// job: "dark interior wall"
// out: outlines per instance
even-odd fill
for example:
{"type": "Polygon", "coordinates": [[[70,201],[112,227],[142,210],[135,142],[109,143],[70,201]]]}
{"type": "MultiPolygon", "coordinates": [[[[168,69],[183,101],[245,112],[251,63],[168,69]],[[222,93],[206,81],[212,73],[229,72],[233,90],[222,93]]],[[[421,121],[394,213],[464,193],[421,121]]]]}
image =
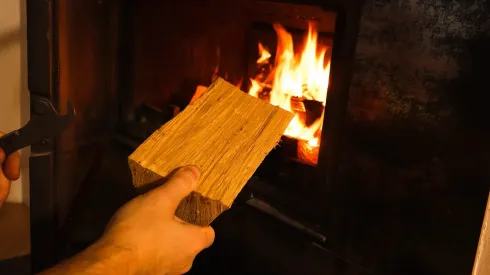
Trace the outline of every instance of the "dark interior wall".
{"type": "Polygon", "coordinates": [[[373,270],[387,274],[469,274],[472,267],[489,187],[490,174],[490,127],[486,107],[489,101],[487,67],[490,61],[488,52],[490,40],[490,1],[368,0],[364,9],[358,41],[355,72],[351,88],[348,115],[348,136],[341,165],[336,216],[332,217],[341,232],[336,242],[342,245],[344,253],[373,270]]]}
{"type": "MultiPolygon", "coordinates": [[[[395,118],[407,118],[436,123],[449,117],[460,109],[457,102],[452,101],[451,89],[447,88],[448,83],[469,73],[478,73],[482,71],[479,62],[488,57],[476,47],[484,48],[486,39],[490,34],[489,2],[485,1],[462,0],[454,1],[406,0],[372,0],[365,6],[362,19],[357,52],[357,68],[351,92],[350,113],[357,120],[389,120],[395,118]]],[[[472,87],[467,86],[465,91],[458,92],[460,97],[472,98],[474,107],[478,106],[478,99],[487,99],[472,87]]]]}
{"type": "MultiPolygon", "coordinates": [[[[244,77],[249,64],[251,48],[254,53],[252,61],[256,60],[257,56],[256,35],[252,32],[251,23],[258,19],[262,23],[269,18],[285,18],[281,24],[289,23],[293,27],[300,29],[301,43],[307,26],[306,20],[295,17],[296,12],[306,17],[310,16],[320,18],[320,31],[325,32],[334,32],[335,16],[317,8],[268,8],[269,13],[264,17],[265,12],[257,15],[262,5],[253,0],[230,1],[218,0],[207,1],[199,0],[179,1],[175,0],[165,1],[146,0],[131,3],[131,11],[128,15],[134,23],[126,35],[132,47],[131,54],[133,66],[129,75],[133,107],[138,106],[143,102],[150,103],[158,107],[170,103],[186,106],[194,92],[196,85],[209,85],[214,76],[220,76],[232,83],[237,84],[248,80],[244,77]]],[[[290,2],[305,4],[323,5],[334,1],[311,0],[305,1],[268,1],[284,4],[290,2]]],[[[268,38],[275,39],[275,33],[271,31],[268,38]]],[[[275,45],[271,43],[270,48],[274,49],[275,45]]],[[[265,35],[262,26],[261,34],[265,35]]]]}
{"type": "Polygon", "coordinates": [[[133,83],[132,87],[134,96],[133,105],[137,106],[145,101],[158,106],[169,102],[187,104],[191,98],[197,84],[210,84],[214,70],[219,70],[219,75],[234,83],[238,83],[246,68],[245,57],[245,42],[247,6],[250,0],[228,1],[223,0],[211,1],[201,1],[197,0],[185,1],[160,1],[144,0],[134,4],[134,17],[135,21],[133,83]]]}
{"type": "Polygon", "coordinates": [[[119,6],[118,1],[109,0],[105,1],[59,0],[53,7],[53,11],[57,20],[54,31],[57,44],[54,49],[57,53],[57,59],[59,70],[58,81],[55,85],[55,97],[59,104],[61,112],[65,112],[64,107],[67,101],[71,101],[76,109],[76,115],[73,122],[68,129],[61,134],[57,141],[55,164],[55,172],[56,189],[55,197],[58,214],[58,223],[63,224],[80,186],[93,165],[97,165],[95,158],[98,146],[109,140],[114,131],[117,118],[118,102],[116,79],[117,73],[116,67],[118,52],[118,18],[119,6]]]}

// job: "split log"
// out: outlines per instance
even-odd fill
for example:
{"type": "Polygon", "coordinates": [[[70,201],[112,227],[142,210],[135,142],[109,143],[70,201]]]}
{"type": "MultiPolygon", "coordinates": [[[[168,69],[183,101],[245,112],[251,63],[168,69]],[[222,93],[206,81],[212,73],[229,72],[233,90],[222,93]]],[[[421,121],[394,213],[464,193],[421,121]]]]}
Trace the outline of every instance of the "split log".
{"type": "Polygon", "coordinates": [[[293,114],[249,95],[219,77],[202,95],[174,118],[151,135],[128,159],[134,186],[140,187],[160,181],[177,168],[188,165],[194,165],[201,169],[201,178],[195,191],[182,201],[176,212],[176,216],[190,223],[203,226],[208,225],[220,214],[231,207],[234,200],[268,153],[276,146],[292,118],[293,114]]]}

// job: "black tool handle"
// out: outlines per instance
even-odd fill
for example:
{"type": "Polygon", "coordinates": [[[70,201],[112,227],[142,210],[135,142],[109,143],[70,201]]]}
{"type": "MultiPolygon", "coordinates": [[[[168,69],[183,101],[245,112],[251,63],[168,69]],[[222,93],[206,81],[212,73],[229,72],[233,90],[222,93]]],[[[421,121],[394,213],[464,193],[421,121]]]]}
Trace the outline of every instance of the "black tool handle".
{"type": "Polygon", "coordinates": [[[27,146],[28,146],[28,144],[24,144],[23,140],[22,140],[17,137],[21,134],[21,130],[17,130],[5,135],[0,137],[0,148],[2,148],[6,155],[7,156],[27,146]]]}

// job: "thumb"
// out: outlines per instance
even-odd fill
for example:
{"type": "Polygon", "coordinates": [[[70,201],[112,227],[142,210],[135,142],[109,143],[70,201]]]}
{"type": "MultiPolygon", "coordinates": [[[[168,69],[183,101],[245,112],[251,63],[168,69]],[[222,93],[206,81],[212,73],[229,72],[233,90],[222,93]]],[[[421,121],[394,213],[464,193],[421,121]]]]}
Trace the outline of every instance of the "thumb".
{"type": "Polygon", "coordinates": [[[171,176],[167,182],[161,186],[152,191],[153,194],[159,197],[158,200],[165,204],[170,209],[172,216],[182,200],[192,192],[195,188],[200,177],[200,172],[198,168],[194,166],[187,166],[181,168],[171,176]]]}

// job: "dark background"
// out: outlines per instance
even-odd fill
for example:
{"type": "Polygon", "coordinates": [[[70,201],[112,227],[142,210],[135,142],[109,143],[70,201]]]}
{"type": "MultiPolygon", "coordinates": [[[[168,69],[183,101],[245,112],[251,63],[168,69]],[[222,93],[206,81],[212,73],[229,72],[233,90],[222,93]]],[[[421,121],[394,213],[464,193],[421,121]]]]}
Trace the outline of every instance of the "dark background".
{"type": "Polygon", "coordinates": [[[373,269],[388,274],[469,274],[472,266],[489,188],[489,125],[486,105],[489,101],[487,67],[490,61],[488,50],[490,41],[490,3],[486,1],[434,1],[412,0],[389,1],[369,0],[364,8],[357,48],[356,67],[350,94],[348,128],[349,138],[341,164],[341,183],[338,200],[338,223],[342,225],[346,252],[373,269]]]}

